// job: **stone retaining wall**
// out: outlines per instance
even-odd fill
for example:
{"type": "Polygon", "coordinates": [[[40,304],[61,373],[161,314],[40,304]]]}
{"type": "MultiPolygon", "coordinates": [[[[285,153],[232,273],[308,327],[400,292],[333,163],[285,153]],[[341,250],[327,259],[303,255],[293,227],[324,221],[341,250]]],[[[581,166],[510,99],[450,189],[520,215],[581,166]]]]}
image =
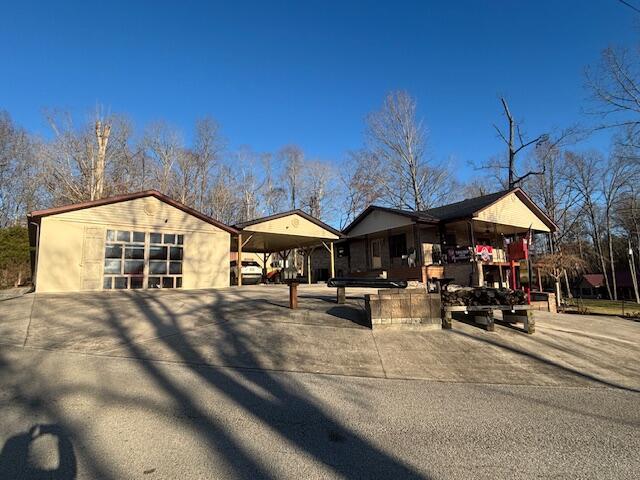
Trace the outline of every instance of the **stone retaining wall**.
{"type": "Polygon", "coordinates": [[[439,294],[426,293],[425,288],[411,288],[407,289],[391,289],[379,290],[377,294],[365,294],[365,309],[372,328],[395,326],[406,326],[436,328],[441,328],[441,302],[439,294]]]}

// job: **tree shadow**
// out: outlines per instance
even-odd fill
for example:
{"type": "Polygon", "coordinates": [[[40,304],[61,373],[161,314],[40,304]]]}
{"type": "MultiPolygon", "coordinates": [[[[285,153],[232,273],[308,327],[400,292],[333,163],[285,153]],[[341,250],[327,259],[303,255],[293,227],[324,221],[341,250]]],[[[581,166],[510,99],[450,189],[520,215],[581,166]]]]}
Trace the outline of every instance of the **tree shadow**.
{"type": "Polygon", "coordinates": [[[576,368],[565,366],[555,361],[538,354],[515,347],[488,336],[479,337],[459,330],[454,329],[450,331],[456,335],[460,335],[472,340],[489,344],[522,356],[530,358],[540,363],[557,368],[562,371],[569,373],[583,379],[608,387],[615,388],[632,392],[640,393],[640,389],[638,389],[603,379],[591,374],[581,371],[576,368]]]}
{"type": "MultiPolygon", "coordinates": [[[[278,434],[282,438],[343,478],[428,478],[425,474],[404,463],[395,455],[387,453],[338,420],[331,412],[320,406],[311,393],[295,380],[280,378],[271,372],[242,369],[227,370],[207,367],[207,360],[182,331],[175,313],[156,297],[136,296],[133,301],[142,317],[159,335],[170,323],[180,333],[158,339],[174,354],[178,362],[182,363],[194,373],[208,386],[260,421],[263,427],[278,434]]],[[[245,478],[272,478],[272,474],[241,444],[209,417],[189,391],[179,386],[152,361],[142,361],[146,373],[183,408],[192,413],[194,426],[211,449],[221,454],[237,474],[245,478]]],[[[237,364],[240,357],[244,363],[248,360],[259,367],[261,363],[254,353],[255,348],[249,335],[235,326],[239,323],[233,321],[243,310],[243,306],[232,306],[219,292],[214,292],[211,304],[182,311],[180,315],[193,314],[204,308],[216,321],[223,334],[221,355],[225,364],[237,364]]],[[[144,358],[144,352],[129,336],[127,330],[121,323],[118,312],[110,311],[109,322],[115,333],[121,337],[131,357],[144,358]]],[[[110,305],[106,302],[103,308],[110,309],[110,305]]]]}

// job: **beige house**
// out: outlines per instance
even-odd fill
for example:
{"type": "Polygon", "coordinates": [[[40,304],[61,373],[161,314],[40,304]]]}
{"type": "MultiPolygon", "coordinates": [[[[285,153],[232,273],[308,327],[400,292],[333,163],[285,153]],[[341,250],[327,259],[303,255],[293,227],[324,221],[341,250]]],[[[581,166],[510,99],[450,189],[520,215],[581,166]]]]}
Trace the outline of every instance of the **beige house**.
{"type": "Polygon", "coordinates": [[[28,217],[31,243],[34,248],[32,258],[36,292],[61,292],[148,288],[178,288],[189,289],[223,287],[229,285],[229,254],[232,235],[238,234],[237,230],[185,206],[154,190],[142,192],[33,212],[28,217]]]}
{"type": "MultiPolygon", "coordinates": [[[[343,231],[347,239],[337,243],[335,265],[337,276],[376,276],[381,275],[397,279],[423,280],[425,275],[453,278],[456,283],[464,285],[478,285],[499,286],[508,284],[510,262],[504,245],[527,235],[530,228],[533,233],[548,233],[555,230],[556,225],[520,188],[509,191],[502,191],[423,211],[414,211],[375,206],[368,207],[343,231]]],[[[327,257],[320,251],[311,270],[319,273],[326,271],[327,257]]]]}

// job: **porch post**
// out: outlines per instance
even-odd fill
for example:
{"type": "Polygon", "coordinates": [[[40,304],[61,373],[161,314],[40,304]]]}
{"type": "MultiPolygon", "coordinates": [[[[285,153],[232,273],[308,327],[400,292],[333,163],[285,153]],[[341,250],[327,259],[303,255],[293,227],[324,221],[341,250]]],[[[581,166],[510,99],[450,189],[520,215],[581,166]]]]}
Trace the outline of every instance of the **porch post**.
{"type": "Polygon", "coordinates": [[[414,247],[416,251],[416,265],[421,266],[425,265],[424,264],[423,252],[422,250],[421,233],[420,229],[414,222],[413,226],[414,242],[414,247]]]}
{"type": "Polygon", "coordinates": [[[238,255],[237,264],[237,282],[238,286],[242,286],[242,234],[238,233],[238,240],[237,257],[238,255]]]}
{"type": "Polygon", "coordinates": [[[309,249],[307,255],[307,271],[308,283],[310,286],[311,282],[311,249],[309,249]]]}
{"type": "Polygon", "coordinates": [[[330,241],[330,264],[331,278],[335,278],[335,269],[334,250],[334,243],[330,241]]]}

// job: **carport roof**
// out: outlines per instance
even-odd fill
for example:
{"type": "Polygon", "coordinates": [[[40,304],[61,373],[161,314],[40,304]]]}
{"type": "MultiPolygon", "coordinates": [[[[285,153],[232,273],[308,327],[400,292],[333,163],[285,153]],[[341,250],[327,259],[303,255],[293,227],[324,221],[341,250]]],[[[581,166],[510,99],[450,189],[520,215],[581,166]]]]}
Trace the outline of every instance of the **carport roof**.
{"type": "Polygon", "coordinates": [[[318,245],[325,241],[331,242],[345,237],[342,233],[316,218],[298,209],[239,223],[233,226],[243,234],[243,250],[249,252],[277,252],[291,249],[309,247],[318,245]]]}

